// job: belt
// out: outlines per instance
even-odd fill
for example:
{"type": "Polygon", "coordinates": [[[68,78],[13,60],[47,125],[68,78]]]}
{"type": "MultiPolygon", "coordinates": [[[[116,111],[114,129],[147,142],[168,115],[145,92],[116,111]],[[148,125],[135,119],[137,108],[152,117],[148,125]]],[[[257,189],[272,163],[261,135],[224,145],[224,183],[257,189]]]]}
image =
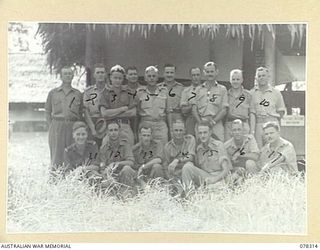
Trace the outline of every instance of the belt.
{"type": "Polygon", "coordinates": [[[171,113],[181,113],[181,109],[179,108],[173,108],[175,109],[171,109],[170,112],[171,113]]]}
{"type": "Polygon", "coordinates": [[[259,123],[264,123],[268,122],[275,121],[279,122],[278,118],[271,116],[257,116],[256,118],[256,122],[259,123]]]}
{"type": "Polygon", "coordinates": [[[107,120],[107,123],[111,121],[116,122],[119,124],[130,124],[130,122],[128,118],[117,118],[115,119],[107,120]]]}
{"type": "Polygon", "coordinates": [[[227,117],[226,120],[228,122],[232,122],[237,119],[241,120],[242,122],[247,123],[248,121],[248,119],[246,118],[233,118],[227,117]]]}
{"type": "Polygon", "coordinates": [[[58,117],[53,117],[53,120],[58,121],[65,121],[66,122],[77,121],[80,120],[76,118],[72,118],[58,117]]]}
{"type": "Polygon", "coordinates": [[[149,121],[154,122],[165,121],[166,119],[165,117],[153,118],[155,117],[146,116],[142,116],[141,119],[143,121],[149,121]]]}

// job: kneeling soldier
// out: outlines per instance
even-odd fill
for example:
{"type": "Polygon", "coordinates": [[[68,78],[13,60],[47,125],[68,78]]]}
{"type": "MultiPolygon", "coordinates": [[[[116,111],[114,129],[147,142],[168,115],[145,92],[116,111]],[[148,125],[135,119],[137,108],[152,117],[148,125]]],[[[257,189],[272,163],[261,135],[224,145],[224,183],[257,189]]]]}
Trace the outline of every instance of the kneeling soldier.
{"type": "Polygon", "coordinates": [[[148,179],[152,179],[160,177],[164,178],[164,173],[162,165],[161,166],[162,160],[162,148],[161,143],[158,143],[152,139],[152,131],[151,127],[147,125],[141,124],[139,131],[139,135],[140,141],[134,147],[133,152],[135,160],[135,165],[134,169],[138,171],[138,177],[145,182],[148,179]],[[142,178],[142,175],[144,175],[148,178],[142,178]]]}
{"type": "Polygon", "coordinates": [[[253,135],[245,133],[245,128],[244,123],[239,119],[237,119],[232,122],[231,127],[231,133],[233,137],[224,144],[228,154],[230,160],[233,166],[232,175],[235,180],[240,176],[242,176],[247,173],[256,173],[258,170],[257,166],[257,162],[259,157],[259,150],[255,139],[253,135]]]}
{"type": "Polygon", "coordinates": [[[205,184],[214,184],[219,182],[223,180],[227,176],[230,171],[232,167],[229,160],[223,143],[222,142],[211,137],[213,132],[211,123],[208,121],[202,121],[197,124],[197,127],[196,127],[200,142],[196,149],[196,164],[198,167],[190,164],[184,166],[182,170],[182,179],[183,183],[187,188],[190,187],[191,183],[199,186],[205,184]]]}

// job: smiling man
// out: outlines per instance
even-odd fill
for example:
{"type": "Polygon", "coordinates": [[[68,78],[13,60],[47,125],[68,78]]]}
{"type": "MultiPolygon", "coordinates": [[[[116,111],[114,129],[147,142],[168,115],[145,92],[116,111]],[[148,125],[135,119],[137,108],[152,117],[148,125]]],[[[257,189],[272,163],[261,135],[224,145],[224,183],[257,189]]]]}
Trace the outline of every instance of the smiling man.
{"type": "Polygon", "coordinates": [[[290,142],[280,137],[280,128],[277,122],[269,122],[263,125],[263,129],[267,143],[261,150],[260,163],[263,171],[269,170],[272,171],[276,171],[283,170],[292,173],[298,171],[297,165],[296,154],[295,150],[291,142],[290,142]]]}
{"type": "Polygon", "coordinates": [[[228,158],[227,153],[224,146],[222,142],[215,139],[211,137],[212,133],[212,124],[208,121],[200,121],[196,127],[198,135],[200,142],[196,149],[196,166],[189,164],[184,166],[182,170],[182,180],[186,187],[190,187],[191,184],[198,186],[206,184],[215,184],[225,179],[229,173],[232,167],[228,158]]]}
{"type": "Polygon", "coordinates": [[[222,119],[226,116],[228,106],[229,106],[228,102],[227,89],[222,85],[217,83],[216,79],[219,72],[217,66],[214,62],[207,62],[204,66],[203,71],[206,81],[197,89],[195,101],[192,107],[192,111],[194,116],[198,123],[202,121],[206,120],[210,121],[213,125],[213,133],[218,137],[220,141],[224,142],[224,127],[222,123],[222,119]]]}

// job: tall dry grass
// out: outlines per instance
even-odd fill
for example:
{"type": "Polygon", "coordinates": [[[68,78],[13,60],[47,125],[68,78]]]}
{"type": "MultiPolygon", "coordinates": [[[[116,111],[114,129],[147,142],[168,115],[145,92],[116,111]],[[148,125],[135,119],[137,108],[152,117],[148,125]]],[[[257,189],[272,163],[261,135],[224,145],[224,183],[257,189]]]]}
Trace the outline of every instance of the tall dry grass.
{"type": "Polygon", "coordinates": [[[224,188],[217,190],[199,189],[188,194],[186,199],[177,199],[169,195],[166,188],[159,183],[155,182],[147,186],[145,190],[134,197],[123,200],[115,197],[94,192],[93,188],[84,181],[79,181],[77,170],[65,180],[61,180],[55,185],[49,184],[47,180],[48,152],[44,134],[33,135],[27,134],[17,134],[12,137],[9,149],[7,219],[7,232],[86,232],[109,231],[159,231],[232,232],[300,234],[306,233],[306,192],[304,179],[299,176],[292,176],[281,173],[269,175],[260,175],[250,178],[242,185],[236,189],[224,188]]]}

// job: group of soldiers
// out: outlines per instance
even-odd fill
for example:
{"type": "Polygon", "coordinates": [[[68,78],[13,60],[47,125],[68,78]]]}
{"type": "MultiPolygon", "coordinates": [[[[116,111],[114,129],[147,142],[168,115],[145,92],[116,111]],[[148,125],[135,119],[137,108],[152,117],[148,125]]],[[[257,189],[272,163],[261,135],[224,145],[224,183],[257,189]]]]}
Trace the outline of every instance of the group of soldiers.
{"type": "Polygon", "coordinates": [[[151,179],[158,178],[173,180],[188,187],[221,183],[227,180],[235,181],[244,176],[262,171],[280,171],[297,172],[297,166],[295,149],[291,143],[280,136],[280,120],[286,109],[281,93],[269,83],[270,77],[267,67],[259,67],[256,71],[256,86],[249,91],[243,88],[243,76],[241,70],[235,69],[230,72],[230,90],[216,81],[219,71],[215,62],[207,62],[202,68],[196,67],[190,69],[191,85],[186,87],[175,80],[176,66],[167,63],[163,69],[164,82],[158,83],[159,74],[158,67],[150,66],[145,69],[144,78],[147,85],[142,85],[138,80],[138,71],[136,67],[130,67],[126,69],[119,65],[112,67],[108,75],[104,64],[96,64],[93,69],[94,85],[88,87],[83,94],[70,86],[73,76],[72,66],[63,67],[60,73],[62,85],[49,92],[46,104],[46,117],[49,124],[49,142],[52,166],[63,166],[66,174],[80,166],[85,166],[87,170],[102,176],[106,173],[111,174],[120,183],[128,187],[142,184],[151,179]]]}

